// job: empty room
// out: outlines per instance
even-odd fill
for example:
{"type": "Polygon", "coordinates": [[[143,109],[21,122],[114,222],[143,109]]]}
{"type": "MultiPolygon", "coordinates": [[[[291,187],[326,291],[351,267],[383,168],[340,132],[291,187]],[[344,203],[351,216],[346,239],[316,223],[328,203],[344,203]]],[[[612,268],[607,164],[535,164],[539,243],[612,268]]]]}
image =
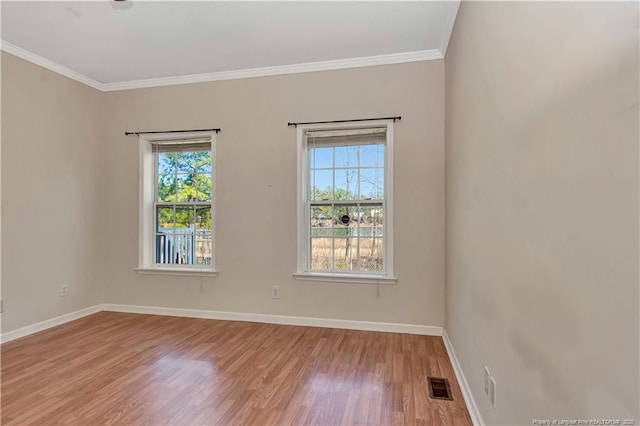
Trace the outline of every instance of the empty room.
{"type": "Polygon", "coordinates": [[[1,1],[0,146],[0,425],[640,425],[640,6],[639,2],[329,1],[323,2],[98,0],[94,1],[1,1]]]}

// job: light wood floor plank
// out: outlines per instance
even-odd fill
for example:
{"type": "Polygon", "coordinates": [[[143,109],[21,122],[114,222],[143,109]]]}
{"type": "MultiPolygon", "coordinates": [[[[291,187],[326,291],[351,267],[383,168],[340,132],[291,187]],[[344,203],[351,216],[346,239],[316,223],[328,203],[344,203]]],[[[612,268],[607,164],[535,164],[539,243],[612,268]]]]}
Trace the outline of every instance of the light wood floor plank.
{"type": "Polygon", "coordinates": [[[401,425],[405,424],[448,425],[470,425],[471,421],[441,337],[277,325],[104,312],[96,314],[2,345],[1,425],[49,424],[94,425],[302,425],[401,425]],[[428,397],[426,375],[445,377],[450,381],[454,401],[435,400],[428,397]]]}

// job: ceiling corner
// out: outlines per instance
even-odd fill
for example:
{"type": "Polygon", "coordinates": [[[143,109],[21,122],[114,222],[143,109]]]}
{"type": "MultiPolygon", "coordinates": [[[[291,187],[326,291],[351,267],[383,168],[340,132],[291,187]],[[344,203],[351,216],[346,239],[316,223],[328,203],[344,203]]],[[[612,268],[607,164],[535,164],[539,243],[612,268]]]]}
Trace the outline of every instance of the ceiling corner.
{"type": "Polygon", "coordinates": [[[450,39],[451,38],[461,0],[453,0],[449,2],[451,5],[444,24],[444,28],[442,34],[439,50],[444,58],[445,57],[450,39]]]}
{"type": "Polygon", "coordinates": [[[104,84],[52,61],[14,45],[4,40],[0,40],[0,50],[13,55],[71,79],[84,84],[100,91],[104,91],[104,84]]]}

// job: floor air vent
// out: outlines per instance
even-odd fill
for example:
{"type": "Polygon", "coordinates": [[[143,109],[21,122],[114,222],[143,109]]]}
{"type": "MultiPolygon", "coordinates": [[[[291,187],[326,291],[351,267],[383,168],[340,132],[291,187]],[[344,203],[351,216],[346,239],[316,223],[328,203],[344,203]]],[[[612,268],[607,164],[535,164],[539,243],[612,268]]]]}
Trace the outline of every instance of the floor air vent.
{"type": "Polygon", "coordinates": [[[434,399],[451,400],[453,399],[451,393],[449,384],[448,379],[444,378],[431,377],[427,377],[428,380],[429,396],[434,399]]]}

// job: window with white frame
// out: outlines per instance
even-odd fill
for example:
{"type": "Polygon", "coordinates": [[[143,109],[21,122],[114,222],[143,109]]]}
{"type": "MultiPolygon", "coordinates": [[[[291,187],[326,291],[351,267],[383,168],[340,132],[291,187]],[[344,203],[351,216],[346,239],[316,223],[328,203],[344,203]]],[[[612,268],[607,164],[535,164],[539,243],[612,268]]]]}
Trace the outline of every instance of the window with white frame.
{"type": "Polygon", "coordinates": [[[182,134],[177,139],[175,134],[167,134],[140,135],[140,187],[141,191],[140,210],[140,256],[138,270],[144,272],[214,272],[214,161],[215,133],[204,133],[182,134]]]}
{"type": "Polygon", "coordinates": [[[392,222],[392,154],[393,124],[391,120],[363,123],[359,122],[328,125],[302,126],[298,127],[299,159],[300,163],[298,217],[299,253],[297,278],[331,276],[351,277],[356,282],[358,278],[393,279],[392,222]]]}

